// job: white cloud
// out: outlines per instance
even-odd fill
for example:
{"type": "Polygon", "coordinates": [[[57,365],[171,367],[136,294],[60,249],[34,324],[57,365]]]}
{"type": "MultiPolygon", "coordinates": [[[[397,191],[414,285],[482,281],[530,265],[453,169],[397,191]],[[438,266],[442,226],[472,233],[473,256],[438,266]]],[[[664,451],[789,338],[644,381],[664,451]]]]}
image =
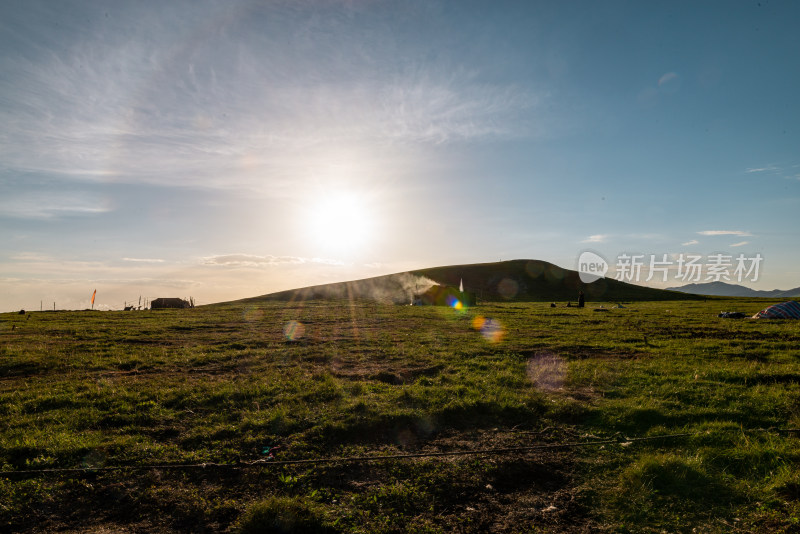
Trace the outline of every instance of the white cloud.
{"type": "Polygon", "coordinates": [[[659,240],[664,238],[664,234],[654,233],[633,233],[626,236],[632,239],[643,240],[659,240]]]}
{"type": "Polygon", "coordinates": [[[757,167],[749,168],[744,172],[749,173],[763,173],[779,177],[785,179],[796,179],[800,180],[800,174],[797,174],[795,169],[800,168],[800,164],[776,165],[771,164],[761,167],[757,167]]]}
{"type": "Polygon", "coordinates": [[[678,78],[678,74],[674,72],[669,72],[665,73],[659,80],[657,85],[662,86],[678,78]]]}
{"type": "Polygon", "coordinates": [[[748,173],[753,173],[772,172],[776,172],[780,170],[777,166],[771,165],[770,165],[763,167],[749,168],[745,171],[748,173]]]}
{"type": "Polygon", "coordinates": [[[130,258],[126,257],[121,259],[124,261],[130,262],[145,263],[162,263],[166,260],[160,259],[137,258],[130,258]]]}
{"type": "Polygon", "coordinates": [[[609,234],[595,234],[597,235],[592,235],[585,239],[580,242],[584,243],[601,243],[606,241],[609,236],[607,235],[609,234]]]}
{"type": "Polygon", "coordinates": [[[682,242],[682,246],[689,246],[699,244],[699,241],[694,239],[687,242],[683,243],[682,242]]]}
{"type": "Polygon", "coordinates": [[[696,232],[700,235],[712,236],[731,235],[739,236],[744,237],[749,237],[753,235],[749,232],[743,231],[721,230],[707,230],[696,232]]]}
{"type": "Polygon", "coordinates": [[[743,246],[749,244],[749,242],[747,241],[744,241],[733,244],[731,244],[730,247],[738,247],[743,246]]]}

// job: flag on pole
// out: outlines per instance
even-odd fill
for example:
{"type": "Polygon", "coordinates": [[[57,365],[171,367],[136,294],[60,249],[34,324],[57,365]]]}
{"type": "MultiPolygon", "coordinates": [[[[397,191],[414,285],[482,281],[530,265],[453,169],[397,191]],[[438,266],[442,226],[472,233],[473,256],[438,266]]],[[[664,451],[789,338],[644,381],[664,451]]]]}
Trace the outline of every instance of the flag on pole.
{"type": "Polygon", "coordinates": [[[92,295],[91,300],[92,307],[93,307],[95,300],[96,293],[96,289],[95,289],[92,295]]]}

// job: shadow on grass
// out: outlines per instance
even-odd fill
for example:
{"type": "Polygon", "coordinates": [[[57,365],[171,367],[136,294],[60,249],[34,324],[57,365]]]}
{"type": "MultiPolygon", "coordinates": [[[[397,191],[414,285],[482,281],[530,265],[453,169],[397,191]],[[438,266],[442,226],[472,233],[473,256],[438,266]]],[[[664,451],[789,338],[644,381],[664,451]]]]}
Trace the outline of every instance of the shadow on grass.
{"type": "Polygon", "coordinates": [[[716,379],[729,384],[733,384],[749,386],[760,385],[791,384],[800,384],[800,373],[764,373],[760,374],[739,376],[740,375],[717,377],[716,379]]]}
{"type": "Polygon", "coordinates": [[[501,426],[510,426],[526,424],[539,419],[545,413],[546,409],[542,402],[529,406],[509,406],[488,402],[475,402],[461,405],[450,406],[427,413],[403,413],[374,415],[367,412],[363,414],[354,414],[343,421],[322,424],[311,430],[311,440],[326,447],[342,443],[392,443],[401,447],[412,447],[444,430],[471,430],[501,426]]]}
{"type": "Polygon", "coordinates": [[[779,423],[774,413],[760,413],[755,410],[749,413],[743,413],[737,410],[713,409],[698,409],[685,412],[671,413],[653,408],[628,408],[613,412],[595,412],[596,417],[590,424],[603,428],[610,432],[622,432],[632,437],[645,436],[651,428],[684,429],[689,426],[710,423],[718,423],[731,422],[746,428],[761,428],[774,426],[779,423]]]}
{"type": "Polygon", "coordinates": [[[708,472],[698,458],[687,458],[672,454],[643,455],[621,473],[614,503],[622,518],[635,524],[648,524],[656,528],[659,524],[688,526],[707,516],[722,513],[730,509],[730,505],[741,500],[741,496],[720,478],[708,472]]]}

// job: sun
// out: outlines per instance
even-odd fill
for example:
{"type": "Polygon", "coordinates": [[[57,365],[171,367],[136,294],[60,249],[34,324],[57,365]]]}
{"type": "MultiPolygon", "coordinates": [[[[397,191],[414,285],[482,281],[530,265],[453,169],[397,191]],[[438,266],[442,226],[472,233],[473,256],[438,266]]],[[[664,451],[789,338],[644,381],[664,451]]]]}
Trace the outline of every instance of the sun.
{"type": "Polygon", "coordinates": [[[373,222],[368,205],[364,198],[356,193],[343,191],[337,191],[322,195],[313,206],[308,216],[308,230],[316,248],[327,254],[345,255],[360,252],[367,244],[372,235],[373,222]]]}

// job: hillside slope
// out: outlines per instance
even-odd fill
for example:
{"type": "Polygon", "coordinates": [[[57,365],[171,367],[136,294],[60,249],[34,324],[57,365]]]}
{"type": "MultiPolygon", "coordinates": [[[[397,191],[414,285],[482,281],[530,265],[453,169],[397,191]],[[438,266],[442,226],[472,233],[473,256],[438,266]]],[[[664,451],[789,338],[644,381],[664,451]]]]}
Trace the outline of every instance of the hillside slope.
{"type": "Polygon", "coordinates": [[[576,271],[565,269],[544,261],[523,259],[491,263],[443,266],[359,280],[300,288],[244,299],[240,302],[253,302],[265,300],[291,301],[336,298],[369,298],[381,301],[400,303],[410,302],[413,295],[423,292],[433,284],[456,286],[463,282],[465,291],[476,293],[480,301],[577,301],[579,291],[585,291],[587,301],[621,301],[694,300],[703,298],[696,295],[637,286],[612,279],[601,279],[589,284],[584,284],[576,271]]]}
{"type": "Polygon", "coordinates": [[[672,300],[697,299],[697,296],[645,287],[606,278],[587,284],[582,282],[577,271],[565,269],[544,261],[522,259],[491,263],[439,267],[414,271],[415,274],[427,277],[441,284],[458,286],[462,279],[465,290],[477,293],[480,299],[490,301],[516,300],[521,301],[576,301],[580,290],[585,292],[587,300],[615,301],[644,300],[672,300]]]}

